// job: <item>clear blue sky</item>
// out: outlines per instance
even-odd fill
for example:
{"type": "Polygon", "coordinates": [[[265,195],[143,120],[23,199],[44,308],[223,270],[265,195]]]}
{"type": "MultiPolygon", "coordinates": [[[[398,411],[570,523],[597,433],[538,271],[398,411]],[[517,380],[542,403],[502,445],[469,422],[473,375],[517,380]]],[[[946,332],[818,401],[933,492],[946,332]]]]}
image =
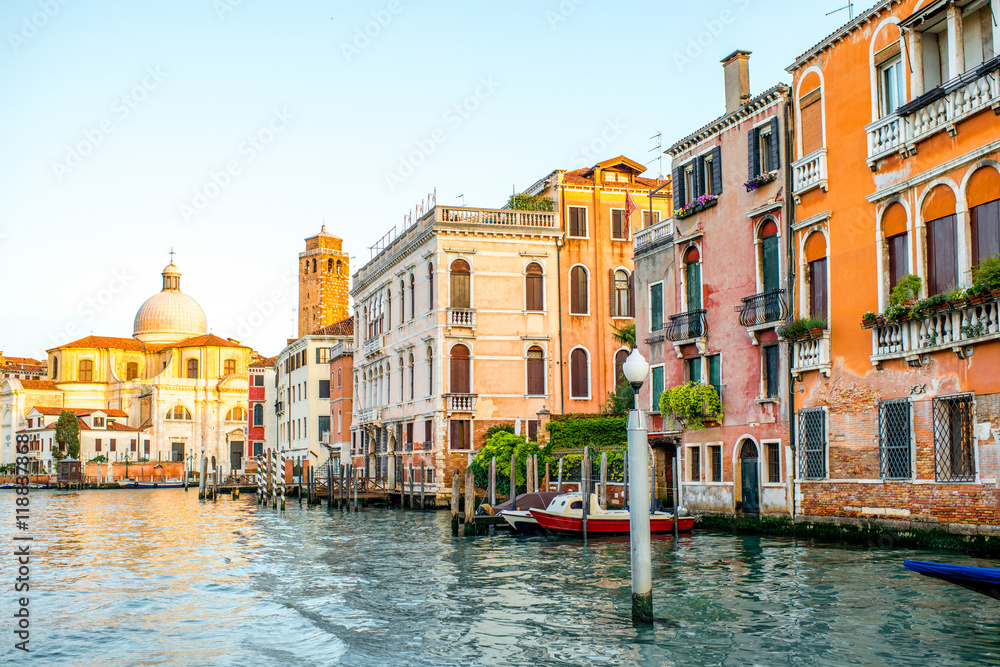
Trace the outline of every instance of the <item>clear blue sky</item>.
{"type": "Polygon", "coordinates": [[[486,2],[191,0],[151,1],[5,0],[0,8],[0,90],[4,90],[0,145],[0,348],[10,355],[43,357],[46,348],[89,334],[130,337],[135,310],[160,287],[160,273],[174,247],[184,290],[200,302],[214,334],[241,338],[265,354],[275,355],[294,332],[296,255],[322,224],[344,238],[354,271],[369,259],[369,247],[436,186],[439,203],[500,206],[513,187],[524,188],[556,168],[574,169],[621,153],[643,162],[655,159],[650,136],[662,131],[665,146],[723,112],[721,58],[738,48],[751,50],[751,87],[754,94],[790,77],[783,70],[794,58],[847,20],[847,12],[824,16],[847,0],[801,3],[755,0],[700,2],[561,0],[486,2]]]}

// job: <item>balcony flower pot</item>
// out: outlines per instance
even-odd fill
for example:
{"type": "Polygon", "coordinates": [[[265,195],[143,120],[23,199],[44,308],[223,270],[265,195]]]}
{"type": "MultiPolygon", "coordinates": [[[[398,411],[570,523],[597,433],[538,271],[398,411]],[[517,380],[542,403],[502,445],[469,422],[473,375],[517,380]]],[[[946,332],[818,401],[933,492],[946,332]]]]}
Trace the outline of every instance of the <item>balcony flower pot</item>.
{"type": "Polygon", "coordinates": [[[774,181],[777,175],[777,171],[774,171],[756,176],[744,183],[747,192],[750,192],[756,189],[774,181]]]}
{"type": "Polygon", "coordinates": [[[675,211],[674,216],[677,219],[683,219],[703,210],[716,205],[719,197],[713,195],[703,195],[689,202],[684,206],[675,211]]]}

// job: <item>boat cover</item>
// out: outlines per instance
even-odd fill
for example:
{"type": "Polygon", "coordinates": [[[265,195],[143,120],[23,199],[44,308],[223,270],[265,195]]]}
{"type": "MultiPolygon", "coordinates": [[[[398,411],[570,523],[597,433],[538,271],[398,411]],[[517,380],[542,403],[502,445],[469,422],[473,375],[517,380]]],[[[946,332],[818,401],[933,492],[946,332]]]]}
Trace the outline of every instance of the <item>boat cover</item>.
{"type": "Polygon", "coordinates": [[[1000,600],[1000,568],[993,568],[966,566],[921,561],[905,560],[904,567],[923,575],[940,579],[969,589],[1000,600]]]}

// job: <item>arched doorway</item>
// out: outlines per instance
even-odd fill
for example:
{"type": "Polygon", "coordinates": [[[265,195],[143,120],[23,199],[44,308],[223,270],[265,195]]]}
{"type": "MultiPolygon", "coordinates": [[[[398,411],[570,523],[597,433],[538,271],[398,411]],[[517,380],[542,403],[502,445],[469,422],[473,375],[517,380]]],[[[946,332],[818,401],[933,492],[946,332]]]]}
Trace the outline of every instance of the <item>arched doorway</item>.
{"type": "Polygon", "coordinates": [[[760,492],[758,470],[758,450],[756,445],[751,439],[744,439],[739,453],[741,474],[742,509],[745,514],[760,514],[760,492]]]}

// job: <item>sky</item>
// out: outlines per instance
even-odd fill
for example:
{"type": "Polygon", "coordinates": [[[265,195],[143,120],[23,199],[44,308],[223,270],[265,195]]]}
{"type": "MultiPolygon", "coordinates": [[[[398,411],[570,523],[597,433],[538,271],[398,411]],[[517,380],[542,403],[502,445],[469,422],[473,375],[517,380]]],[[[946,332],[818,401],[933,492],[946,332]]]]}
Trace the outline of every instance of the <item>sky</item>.
{"type": "MultiPolygon", "coordinates": [[[[296,333],[297,257],[321,225],[342,238],[354,272],[372,257],[369,248],[434,190],[439,204],[500,207],[514,187],[520,191],[555,169],[576,169],[622,154],[649,165],[648,177],[659,173],[657,133],[665,147],[724,113],[721,59],[736,49],[751,50],[751,93],[791,80],[784,67],[849,19],[844,0],[805,3],[770,0],[665,1],[507,0],[503,2],[379,0],[371,1],[269,0],[3,0],[0,11],[0,285],[0,348],[6,355],[45,358],[45,350],[91,334],[128,337],[139,305],[161,289],[161,273],[173,248],[183,290],[203,306],[211,333],[240,340],[271,357],[296,333]]],[[[867,0],[854,5],[855,14],[875,4],[867,0]]]]}

